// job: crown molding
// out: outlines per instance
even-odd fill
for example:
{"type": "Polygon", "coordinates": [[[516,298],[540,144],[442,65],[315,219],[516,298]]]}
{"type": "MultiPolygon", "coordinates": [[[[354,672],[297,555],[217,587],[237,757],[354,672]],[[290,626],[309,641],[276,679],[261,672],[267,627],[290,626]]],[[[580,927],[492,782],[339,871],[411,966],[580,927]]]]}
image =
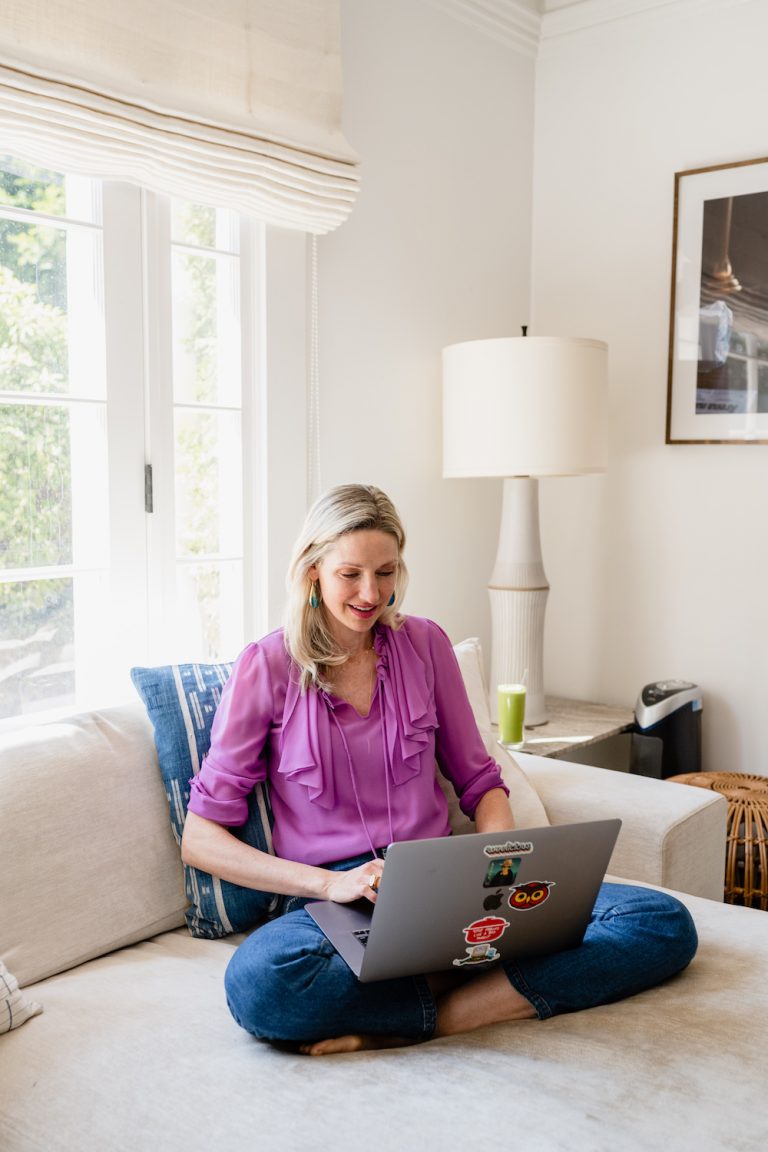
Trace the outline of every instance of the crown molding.
{"type": "Polygon", "coordinates": [[[756,2],[756,0],[421,0],[434,8],[472,27],[495,40],[535,59],[541,46],[599,26],[637,17],[650,16],[663,10],[694,15],[698,12],[756,2]]]}
{"type": "Polygon", "coordinates": [[[533,58],[537,56],[542,19],[537,0],[470,0],[422,0],[427,4],[457,19],[499,42],[533,58]]]}
{"type": "Polygon", "coordinates": [[[650,15],[663,9],[670,11],[677,10],[684,13],[694,14],[702,10],[736,6],[753,0],[543,0],[544,12],[541,19],[541,39],[542,43],[558,37],[565,37],[601,25],[639,16],[650,15]]]}

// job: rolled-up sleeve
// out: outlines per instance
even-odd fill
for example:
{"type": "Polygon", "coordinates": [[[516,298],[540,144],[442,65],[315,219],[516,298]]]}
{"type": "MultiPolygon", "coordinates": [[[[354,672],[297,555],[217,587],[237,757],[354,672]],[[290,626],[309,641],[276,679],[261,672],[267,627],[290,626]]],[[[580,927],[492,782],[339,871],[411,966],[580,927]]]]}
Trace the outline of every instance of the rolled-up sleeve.
{"type": "Polygon", "coordinates": [[[449,639],[439,626],[431,622],[429,640],[435,679],[434,687],[438,724],[436,735],[436,757],[441,770],[454,786],[463,812],[472,819],[479,802],[487,792],[500,787],[509,795],[509,790],[503,782],[501,768],[487,752],[476,723],[457,659],[449,639]]]}
{"type": "Polygon", "coordinates": [[[267,742],[274,715],[273,688],[266,654],[259,644],[251,644],[240,655],[225,686],[212,724],[210,748],[203,761],[200,772],[190,784],[189,810],[205,818],[227,826],[241,826],[248,818],[248,797],[256,784],[265,779],[267,772],[267,742]]]}

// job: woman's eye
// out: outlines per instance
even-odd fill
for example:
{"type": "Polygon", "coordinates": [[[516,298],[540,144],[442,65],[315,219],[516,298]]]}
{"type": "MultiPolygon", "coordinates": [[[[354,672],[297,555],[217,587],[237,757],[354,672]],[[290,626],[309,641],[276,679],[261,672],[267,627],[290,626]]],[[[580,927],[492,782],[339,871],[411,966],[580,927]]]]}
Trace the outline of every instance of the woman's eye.
{"type": "Polygon", "coordinates": [[[342,578],[349,580],[353,580],[357,578],[358,574],[355,572],[341,572],[342,578]]]}
{"type": "Polygon", "coordinates": [[[386,579],[394,577],[394,571],[384,571],[377,574],[379,578],[386,579]]]}

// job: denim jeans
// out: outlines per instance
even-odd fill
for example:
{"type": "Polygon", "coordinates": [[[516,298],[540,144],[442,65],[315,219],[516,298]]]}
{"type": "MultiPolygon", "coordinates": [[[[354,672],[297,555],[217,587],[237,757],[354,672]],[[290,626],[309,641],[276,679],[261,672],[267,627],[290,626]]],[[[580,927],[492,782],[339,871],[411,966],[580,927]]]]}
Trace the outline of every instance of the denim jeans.
{"type": "MultiPolygon", "coordinates": [[[[282,915],[254,931],[237,949],[224,976],[228,1005],[237,1023],[253,1035],[270,1041],[307,1042],[347,1034],[388,1034],[412,1040],[427,1040],[435,1033],[437,1006],[425,977],[419,976],[361,984],[303,908],[306,900],[289,898],[282,915]]],[[[504,969],[513,987],[530,1002],[540,1019],[616,1001],[652,987],[688,966],[697,948],[697,934],[688,910],[675,898],[655,890],[615,884],[602,885],[582,945],[553,955],[504,963],[504,969]]],[[[359,859],[333,866],[339,868],[357,866],[359,859]]]]}

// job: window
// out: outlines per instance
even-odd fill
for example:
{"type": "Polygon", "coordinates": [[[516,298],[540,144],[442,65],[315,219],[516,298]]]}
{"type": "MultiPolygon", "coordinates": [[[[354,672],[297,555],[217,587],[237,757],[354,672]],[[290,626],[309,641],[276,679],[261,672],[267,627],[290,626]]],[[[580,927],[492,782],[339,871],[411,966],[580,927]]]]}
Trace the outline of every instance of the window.
{"type": "Polygon", "coordinates": [[[257,469],[244,445],[255,444],[255,306],[243,311],[241,300],[255,301],[262,234],[258,226],[232,212],[157,196],[134,187],[44,171],[7,157],[0,159],[0,719],[57,708],[83,707],[131,698],[128,670],[134,663],[232,658],[263,621],[256,616],[254,509],[257,469]]]}

